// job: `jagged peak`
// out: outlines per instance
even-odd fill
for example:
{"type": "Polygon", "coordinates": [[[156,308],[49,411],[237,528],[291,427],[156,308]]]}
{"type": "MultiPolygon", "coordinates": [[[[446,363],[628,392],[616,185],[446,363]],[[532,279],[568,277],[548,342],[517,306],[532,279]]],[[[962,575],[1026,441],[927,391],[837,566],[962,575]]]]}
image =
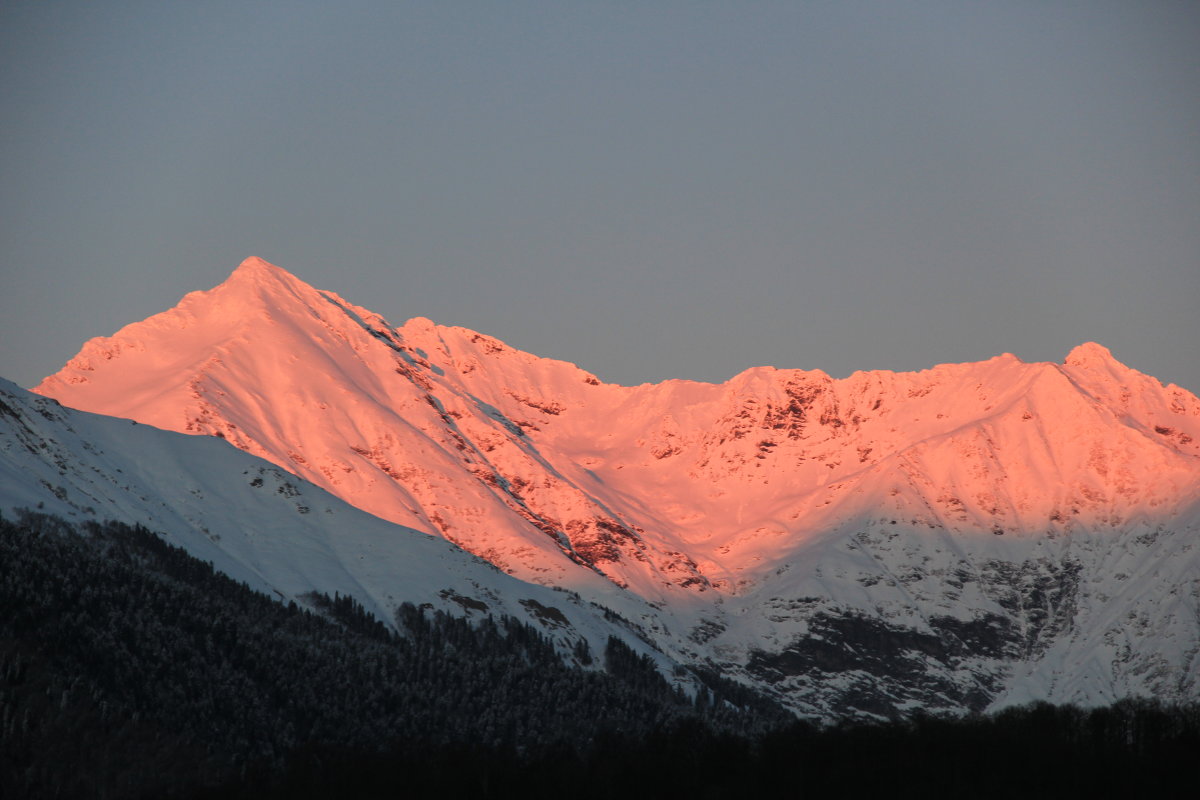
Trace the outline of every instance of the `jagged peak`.
{"type": "Polygon", "coordinates": [[[1075,367],[1124,366],[1113,355],[1109,349],[1096,342],[1085,342],[1072,349],[1065,359],[1064,365],[1075,367]]]}

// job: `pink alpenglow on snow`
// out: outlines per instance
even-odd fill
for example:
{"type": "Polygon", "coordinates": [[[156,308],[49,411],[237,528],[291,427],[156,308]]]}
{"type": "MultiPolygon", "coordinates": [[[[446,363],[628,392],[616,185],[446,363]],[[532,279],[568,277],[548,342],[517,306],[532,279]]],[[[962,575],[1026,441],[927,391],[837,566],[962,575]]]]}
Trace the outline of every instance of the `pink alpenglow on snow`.
{"type": "Polygon", "coordinates": [[[1167,512],[1195,497],[1200,475],[1200,404],[1194,395],[1123,366],[1098,343],[1075,347],[1063,364],[1022,362],[1010,354],[975,364],[944,365],[916,373],[860,372],[838,381],[818,371],[753,368],[720,385],[678,381],[635,387],[607,385],[573,365],[517,351],[488,336],[418,318],[395,328],[380,315],[313,287],[259,258],[248,258],[216,289],[188,294],[175,308],[88,343],[64,368],[34,389],[75,408],[134,419],[171,430],[217,436],[293,471],[373,514],[447,538],[523,577],[569,583],[581,567],[655,596],[666,586],[729,591],[741,580],[853,519],[894,516],[922,528],[1018,536],[1081,525],[1104,526],[1167,512]]]}
{"type": "Polygon", "coordinates": [[[174,308],[95,340],[34,390],[70,406],[191,434],[215,436],[300,476],[373,515],[450,541],[524,580],[567,588],[636,619],[664,651],[683,659],[710,658],[799,691],[813,679],[763,667],[754,653],[785,648],[825,614],[873,616],[920,631],[938,630],[941,618],[977,625],[994,618],[1026,638],[1007,646],[1043,659],[1019,675],[984,658],[996,698],[1104,698],[1134,691],[1193,691],[1149,677],[1155,663],[1180,662],[1193,640],[1196,601],[1183,586],[1200,571],[1200,549],[1177,549],[1200,528],[1200,399],[1122,364],[1098,343],[1082,344],[1058,363],[1025,363],[1009,353],[980,363],[948,364],[913,373],[859,372],[838,381],[819,371],[754,367],[719,385],[675,380],[632,387],[606,384],[574,364],[536,357],[481,333],[417,318],[400,325],[253,257],[215,289],[189,294],[174,308]],[[1143,637],[1137,664],[1119,655],[1129,615],[1144,611],[1180,628],[1143,637]],[[1012,583],[1042,588],[1062,585],[1073,580],[1071,599],[1037,611],[1012,583]]]}

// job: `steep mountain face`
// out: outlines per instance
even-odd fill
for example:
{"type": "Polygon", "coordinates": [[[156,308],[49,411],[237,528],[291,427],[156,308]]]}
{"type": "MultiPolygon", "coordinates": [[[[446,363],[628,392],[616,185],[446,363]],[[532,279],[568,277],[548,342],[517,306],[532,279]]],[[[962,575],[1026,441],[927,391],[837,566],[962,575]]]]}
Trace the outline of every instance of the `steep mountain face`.
{"type": "Polygon", "coordinates": [[[57,516],[72,522],[114,520],[143,525],[250,587],[281,599],[311,606],[311,592],[354,597],[378,618],[395,624],[397,608],[405,602],[477,619],[487,614],[506,615],[541,629],[568,659],[587,641],[587,651],[601,653],[610,635],[624,639],[634,649],[666,662],[626,626],[606,620],[604,612],[577,597],[516,579],[442,539],[381,520],[354,507],[298,477],[214,439],[178,434],[124,420],[71,410],[0,379],[0,512],[12,519],[24,509],[57,516]]]}
{"type": "Polygon", "coordinates": [[[1096,703],[1134,692],[1194,698],[1200,679],[1200,562],[1193,548],[1200,523],[1200,399],[1121,365],[1100,345],[1082,344],[1060,364],[1024,364],[1009,354],[978,364],[944,365],[918,373],[869,372],[837,381],[818,371],[751,369],[720,385],[675,381],[632,387],[611,386],[570,364],[538,358],[480,334],[416,318],[399,327],[258,259],[248,259],[221,287],[189,295],[174,309],[87,344],[77,357],[35,389],[68,405],[182,432],[220,436],[384,519],[448,539],[524,580],[572,589],[635,620],[662,651],[679,661],[706,662],[776,692],[802,712],[894,715],[911,708],[962,709],[1032,698],[1096,703]]]}

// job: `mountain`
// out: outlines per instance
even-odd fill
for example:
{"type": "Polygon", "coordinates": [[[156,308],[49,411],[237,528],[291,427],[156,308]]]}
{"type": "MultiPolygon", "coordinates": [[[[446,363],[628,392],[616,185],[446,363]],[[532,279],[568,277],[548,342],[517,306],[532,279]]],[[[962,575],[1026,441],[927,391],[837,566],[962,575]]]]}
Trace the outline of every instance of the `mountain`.
{"type": "Polygon", "coordinates": [[[507,616],[541,630],[568,660],[585,641],[588,652],[603,652],[610,635],[626,640],[634,652],[665,661],[625,626],[605,619],[604,612],[572,595],[515,579],[445,540],[390,523],[359,510],[314,485],[216,439],[183,435],[124,420],[73,410],[0,379],[0,511],[11,521],[23,509],[56,516],[70,523],[111,520],[143,526],[255,590],[312,608],[314,592],[355,598],[366,610],[395,627],[398,609],[405,603],[477,620],[487,615],[507,616]]]}
{"type": "Polygon", "coordinates": [[[1061,363],[1026,364],[1007,354],[981,363],[939,366],[918,373],[860,372],[838,381],[819,371],[753,368],[720,385],[673,381],[630,387],[605,384],[576,366],[523,353],[485,335],[416,318],[400,326],[253,257],[214,290],[189,294],[175,308],[88,343],[73,360],[34,389],[69,406],[180,432],[220,437],[387,521],[446,539],[525,581],[568,589],[630,620],[670,661],[707,665],[774,693],[800,713],[821,716],[896,716],[908,711],[982,709],[1033,699],[1094,704],[1129,695],[1196,698],[1200,681],[1200,399],[1123,365],[1097,343],[1079,346],[1061,363]]]}

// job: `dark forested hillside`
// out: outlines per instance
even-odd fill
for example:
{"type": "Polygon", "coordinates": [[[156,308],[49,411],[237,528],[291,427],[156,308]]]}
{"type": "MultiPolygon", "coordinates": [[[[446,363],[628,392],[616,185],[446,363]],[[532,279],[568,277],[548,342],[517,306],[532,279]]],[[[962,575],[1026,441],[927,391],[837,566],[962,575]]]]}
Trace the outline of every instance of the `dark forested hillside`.
{"type": "Polygon", "coordinates": [[[760,700],[753,711],[725,701],[719,680],[696,701],[672,689],[651,664],[614,639],[603,654],[590,654],[581,640],[575,657],[584,663],[603,657],[608,673],[568,667],[539,631],[509,618],[487,619],[473,626],[463,619],[406,605],[397,613],[402,636],[369,615],[351,597],[309,597],[316,611],[281,604],[228,578],[144,529],[113,522],[73,527],[61,519],[28,513],[17,521],[0,519],[0,787],[22,796],[183,794],[245,775],[269,779],[303,748],[343,752],[410,754],[445,745],[510,749],[515,757],[532,757],[552,746],[585,744],[604,732],[641,736],[679,719],[697,718],[718,729],[745,733],[785,717],[760,700]]]}
{"type": "Polygon", "coordinates": [[[658,797],[829,796],[857,789],[906,796],[971,792],[973,796],[1162,796],[1200,750],[1200,710],[1132,701],[1093,711],[1043,705],[958,720],[926,718],[888,725],[823,728],[788,720],[771,704],[713,673],[700,676],[711,689],[692,699],[672,690],[650,663],[614,639],[600,655],[579,647],[576,661],[605,664],[605,673],[568,667],[537,630],[502,617],[477,624],[410,606],[400,608],[397,634],[348,597],[311,596],[311,609],[282,604],[228,579],[145,529],[114,523],[73,526],[60,519],[30,514],[0,524],[0,797],[658,797]]]}

